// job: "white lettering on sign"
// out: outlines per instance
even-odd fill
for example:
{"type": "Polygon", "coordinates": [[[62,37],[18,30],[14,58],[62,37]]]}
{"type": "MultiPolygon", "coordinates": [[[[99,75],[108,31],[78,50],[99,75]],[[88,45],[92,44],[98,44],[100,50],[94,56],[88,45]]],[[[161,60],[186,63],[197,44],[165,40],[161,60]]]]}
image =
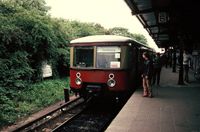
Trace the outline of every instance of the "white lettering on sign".
{"type": "Polygon", "coordinates": [[[167,16],[166,12],[160,12],[158,15],[158,19],[159,23],[166,23],[167,21],[167,16]]]}
{"type": "Polygon", "coordinates": [[[99,47],[97,48],[97,52],[111,52],[109,53],[116,52],[121,52],[121,48],[119,47],[114,46],[112,47],[99,47]]]}
{"type": "Polygon", "coordinates": [[[120,68],[120,62],[116,61],[112,61],[111,63],[110,61],[110,68],[120,68]]]}

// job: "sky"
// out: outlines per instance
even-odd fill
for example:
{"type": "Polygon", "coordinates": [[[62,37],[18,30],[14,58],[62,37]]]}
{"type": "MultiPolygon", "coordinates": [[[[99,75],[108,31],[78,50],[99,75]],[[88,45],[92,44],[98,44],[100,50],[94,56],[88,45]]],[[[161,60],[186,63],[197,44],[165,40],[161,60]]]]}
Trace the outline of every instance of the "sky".
{"type": "Polygon", "coordinates": [[[76,20],[82,22],[90,22],[97,23],[101,25],[105,28],[107,29],[115,27],[121,27],[126,28],[132,33],[143,34],[147,39],[148,44],[152,47],[156,49],[158,52],[158,49],[152,38],[149,36],[148,32],[144,29],[142,25],[136,17],[131,14],[131,11],[127,4],[126,4],[124,0],[45,0],[47,5],[51,7],[49,14],[53,17],[62,18],[70,20],[76,20]]]}

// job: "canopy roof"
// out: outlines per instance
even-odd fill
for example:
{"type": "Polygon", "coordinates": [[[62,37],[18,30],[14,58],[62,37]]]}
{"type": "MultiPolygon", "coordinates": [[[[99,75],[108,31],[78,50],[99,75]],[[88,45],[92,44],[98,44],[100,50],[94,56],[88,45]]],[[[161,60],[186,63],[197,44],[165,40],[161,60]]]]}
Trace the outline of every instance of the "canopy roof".
{"type": "Polygon", "coordinates": [[[200,30],[200,20],[198,17],[200,16],[198,10],[200,9],[199,6],[199,2],[194,0],[187,1],[179,0],[125,0],[125,1],[130,8],[132,12],[132,14],[136,16],[140,21],[152,37],[158,46],[159,47],[179,46],[180,45],[176,45],[182,41],[189,47],[193,43],[199,43],[200,41],[200,36],[199,38],[200,30]]]}

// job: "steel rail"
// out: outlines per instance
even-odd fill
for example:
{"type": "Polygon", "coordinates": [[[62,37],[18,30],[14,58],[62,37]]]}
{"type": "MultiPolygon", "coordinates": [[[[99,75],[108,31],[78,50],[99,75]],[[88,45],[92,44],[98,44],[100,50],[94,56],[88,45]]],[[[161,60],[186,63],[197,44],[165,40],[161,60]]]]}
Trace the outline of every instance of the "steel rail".
{"type": "Polygon", "coordinates": [[[59,110],[61,110],[67,106],[71,105],[72,104],[82,98],[80,97],[78,97],[74,99],[67,102],[63,104],[59,107],[55,109],[54,109],[47,113],[43,115],[38,118],[35,119],[31,121],[21,125],[22,126],[18,126],[13,130],[11,131],[16,132],[24,130],[29,127],[35,123],[40,121],[46,117],[50,115],[51,115],[59,110]]]}
{"type": "MultiPolygon", "coordinates": [[[[75,114],[71,117],[58,126],[51,131],[54,132],[58,131],[58,130],[69,122],[73,120],[75,118],[79,116],[87,107],[84,108],[80,111],[75,114]]],[[[93,97],[88,98],[85,102],[86,104],[86,105],[91,101],[93,97]]]]}

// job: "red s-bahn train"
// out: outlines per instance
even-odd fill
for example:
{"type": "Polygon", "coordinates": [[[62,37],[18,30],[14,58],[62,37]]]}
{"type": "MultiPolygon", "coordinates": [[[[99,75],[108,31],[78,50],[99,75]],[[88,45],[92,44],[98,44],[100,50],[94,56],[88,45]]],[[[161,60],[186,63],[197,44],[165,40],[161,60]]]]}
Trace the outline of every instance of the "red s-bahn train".
{"type": "Polygon", "coordinates": [[[126,92],[134,91],[139,84],[141,79],[141,73],[143,61],[141,53],[145,51],[143,50],[152,52],[152,49],[149,47],[130,38],[121,36],[111,35],[96,35],[75,39],[70,42],[70,88],[73,92],[77,93],[81,96],[85,97],[89,93],[98,93],[102,95],[106,95],[106,96],[111,94],[115,96],[119,96],[123,93],[128,93],[126,92]]]}

